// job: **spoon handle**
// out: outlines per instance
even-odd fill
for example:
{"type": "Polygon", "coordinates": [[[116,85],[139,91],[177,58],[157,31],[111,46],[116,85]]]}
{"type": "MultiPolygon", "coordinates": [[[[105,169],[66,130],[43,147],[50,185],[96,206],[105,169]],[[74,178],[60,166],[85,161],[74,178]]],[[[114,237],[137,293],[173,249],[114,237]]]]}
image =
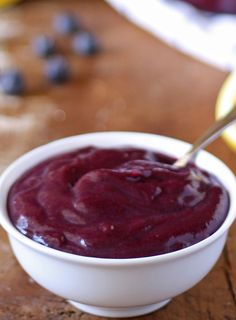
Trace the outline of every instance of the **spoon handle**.
{"type": "Polygon", "coordinates": [[[220,135],[224,129],[236,121],[236,106],[234,106],[232,110],[224,117],[220,119],[216,122],[198,139],[196,141],[188,152],[174,163],[174,166],[180,167],[184,167],[188,162],[193,161],[194,161],[197,154],[199,150],[203,149],[220,135]]]}

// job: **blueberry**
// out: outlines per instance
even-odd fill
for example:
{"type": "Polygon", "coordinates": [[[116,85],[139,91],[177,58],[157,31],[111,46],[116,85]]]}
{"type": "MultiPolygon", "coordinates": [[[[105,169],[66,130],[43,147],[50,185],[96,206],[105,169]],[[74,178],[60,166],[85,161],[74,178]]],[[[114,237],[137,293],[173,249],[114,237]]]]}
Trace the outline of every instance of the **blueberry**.
{"type": "Polygon", "coordinates": [[[25,90],[25,83],[24,78],[21,72],[17,70],[8,70],[3,72],[2,72],[0,76],[0,87],[3,93],[10,95],[18,95],[22,94],[25,90]]]}
{"type": "Polygon", "coordinates": [[[87,32],[81,32],[74,36],[72,44],[73,49],[75,53],[83,55],[90,55],[98,52],[99,51],[99,47],[98,43],[96,39],[91,33],[87,32]]]}
{"type": "Polygon", "coordinates": [[[80,24],[79,22],[73,14],[69,12],[65,12],[55,17],[54,23],[54,27],[56,31],[62,34],[71,34],[76,32],[80,28],[80,24]]]}
{"type": "Polygon", "coordinates": [[[70,76],[70,72],[69,65],[66,59],[60,56],[49,59],[48,61],[47,61],[45,69],[45,74],[47,78],[50,82],[58,84],[66,82],[69,78],[70,76]]]}
{"type": "Polygon", "coordinates": [[[50,37],[45,35],[41,35],[34,39],[32,44],[34,52],[39,56],[42,57],[47,57],[55,53],[56,53],[56,46],[55,41],[54,39],[50,37]]]}

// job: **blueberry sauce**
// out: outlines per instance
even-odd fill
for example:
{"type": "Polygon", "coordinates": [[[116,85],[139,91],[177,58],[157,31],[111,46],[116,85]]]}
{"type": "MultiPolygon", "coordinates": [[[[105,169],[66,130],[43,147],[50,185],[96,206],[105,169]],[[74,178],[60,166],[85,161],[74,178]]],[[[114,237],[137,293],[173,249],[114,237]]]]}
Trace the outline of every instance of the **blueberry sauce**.
{"type": "Polygon", "coordinates": [[[234,0],[182,0],[189,3],[193,5],[202,10],[211,12],[220,13],[236,14],[236,1],[234,0]]]}
{"type": "Polygon", "coordinates": [[[186,168],[177,169],[170,165],[175,160],[166,155],[145,150],[130,148],[106,149],[91,147],[87,147],[69,153],[58,155],[39,164],[28,171],[16,181],[10,190],[8,198],[8,209],[10,218],[17,229],[26,236],[43,245],[63,251],[85,256],[105,258],[130,258],[152,256],[172,252],[192,245],[208,237],[218,229],[226,218],[229,206],[228,193],[215,176],[190,163],[186,168]]]}

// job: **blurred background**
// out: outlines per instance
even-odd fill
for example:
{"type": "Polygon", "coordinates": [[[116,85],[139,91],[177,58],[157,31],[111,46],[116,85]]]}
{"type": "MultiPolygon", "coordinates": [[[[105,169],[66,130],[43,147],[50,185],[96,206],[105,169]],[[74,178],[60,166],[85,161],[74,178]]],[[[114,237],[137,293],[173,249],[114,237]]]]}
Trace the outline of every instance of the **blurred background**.
{"type": "MultiPolygon", "coordinates": [[[[28,1],[0,0],[0,171],[21,154],[46,142],[66,136],[95,131],[140,131],[170,136],[192,142],[209,126],[215,121],[215,110],[220,91],[225,80],[234,70],[236,58],[236,0],[230,0],[119,0],[34,0],[28,1]]],[[[177,298],[165,309],[158,312],[159,319],[218,320],[235,320],[236,250],[236,233],[232,231],[224,255],[209,276],[201,284],[177,298]]],[[[0,233],[0,320],[21,319],[77,319],[82,315],[61,299],[40,288],[28,278],[15,261],[8,246],[5,235],[0,233]]],[[[236,138],[235,129],[226,140],[218,139],[208,149],[222,160],[236,173],[235,150],[236,138]]],[[[225,109],[225,104],[233,105],[235,93],[226,89],[220,94],[228,98],[218,105],[220,110],[225,109]]],[[[93,318],[84,314],[82,318],[93,318]]],[[[156,314],[145,317],[152,319],[156,314]]]]}

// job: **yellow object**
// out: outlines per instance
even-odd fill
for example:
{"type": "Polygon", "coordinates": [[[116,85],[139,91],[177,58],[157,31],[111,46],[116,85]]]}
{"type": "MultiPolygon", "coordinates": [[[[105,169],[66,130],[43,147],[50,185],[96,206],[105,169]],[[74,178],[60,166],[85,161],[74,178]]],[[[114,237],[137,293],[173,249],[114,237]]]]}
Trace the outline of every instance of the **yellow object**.
{"type": "Polygon", "coordinates": [[[0,8],[3,7],[5,7],[16,3],[20,1],[18,0],[0,0],[0,8]]]}
{"type": "MultiPolygon", "coordinates": [[[[217,119],[222,117],[228,113],[236,102],[236,72],[232,72],[226,79],[219,93],[216,104],[216,117],[217,119]]],[[[224,139],[232,149],[236,152],[236,123],[228,128],[223,132],[222,136],[224,139]]]]}

